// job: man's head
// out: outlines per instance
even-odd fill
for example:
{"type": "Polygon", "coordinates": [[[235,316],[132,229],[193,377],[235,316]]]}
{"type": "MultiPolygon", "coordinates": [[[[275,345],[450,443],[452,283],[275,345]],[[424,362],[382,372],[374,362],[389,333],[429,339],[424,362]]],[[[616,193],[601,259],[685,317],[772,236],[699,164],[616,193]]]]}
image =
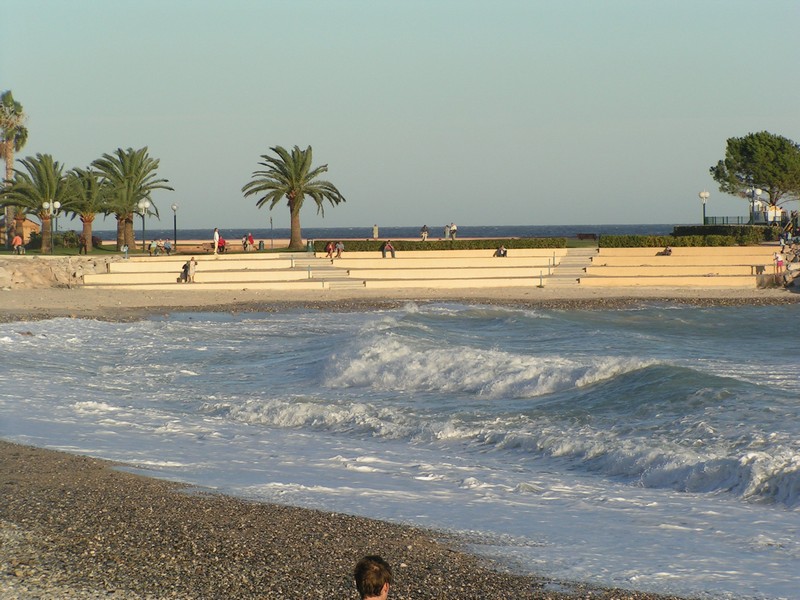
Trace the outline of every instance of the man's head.
{"type": "Polygon", "coordinates": [[[363,557],[357,564],[354,572],[355,584],[362,600],[373,598],[385,599],[388,595],[389,587],[393,582],[391,568],[388,563],[379,556],[372,555],[363,557]]]}

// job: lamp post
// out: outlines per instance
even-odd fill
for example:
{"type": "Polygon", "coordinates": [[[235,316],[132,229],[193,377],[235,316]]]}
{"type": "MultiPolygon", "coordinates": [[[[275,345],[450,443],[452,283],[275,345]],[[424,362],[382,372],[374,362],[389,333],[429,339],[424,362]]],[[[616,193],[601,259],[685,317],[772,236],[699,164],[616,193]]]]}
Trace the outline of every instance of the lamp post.
{"type": "Polygon", "coordinates": [[[270,243],[270,249],[274,249],[274,242],[273,223],[273,219],[271,215],[270,217],[270,228],[271,232],[270,243]]]}
{"type": "Polygon", "coordinates": [[[706,223],[706,203],[711,194],[708,191],[704,190],[698,194],[698,195],[702,202],[703,210],[703,220],[702,224],[705,225],[706,223]]]}
{"type": "Polygon", "coordinates": [[[52,202],[46,201],[42,205],[44,210],[46,211],[49,217],[48,222],[49,222],[50,238],[50,246],[49,250],[50,254],[53,254],[54,243],[53,234],[53,218],[58,212],[61,206],[61,203],[57,201],[52,202]]]}
{"type": "Polygon", "coordinates": [[[140,200],[137,205],[139,209],[139,212],[142,218],[142,251],[145,252],[145,218],[147,210],[150,208],[151,204],[148,200],[140,200]]]}
{"type": "Polygon", "coordinates": [[[177,215],[178,205],[172,203],[171,208],[173,211],[174,245],[174,249],[177,253],[177,215]]]}
{"type": "Polygon", "coordinates": [[[750,219],[749,224],[755,224],[755,203],[757,200],[760,201],[760,197],[763,191],[759,188],[748,188],[746,191],[746,195],[750,198],[751,206],[750,215],[750,219]]]}

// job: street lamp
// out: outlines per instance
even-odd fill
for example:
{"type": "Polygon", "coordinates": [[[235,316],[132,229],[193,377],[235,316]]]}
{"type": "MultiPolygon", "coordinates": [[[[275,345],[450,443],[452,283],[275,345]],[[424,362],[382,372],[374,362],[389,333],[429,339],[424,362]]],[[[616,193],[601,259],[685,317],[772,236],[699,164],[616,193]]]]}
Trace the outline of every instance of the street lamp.
{"type": "Polygon", "coordinates": [[[178,205],[172,203],[171,208],[174,214],[173,213],[174,241],[174,251],[177,252],[177,215],[178,205]]]}
{"type": "Polygon", "coordinates": [[[145,252],[145,216],[148,209],[150,208],[151,204],[148,200],[140,200],[137,205],[139,209],[139,212],[142,218],[142,251],[145,252]]]}
{"type": "Polygon", "coordinates": [[[53,238],[53,218],[58,212],[61,206],[61,203],[57,201],[52,202],[45,201],[42,205],[44,210],[46,211],[49,217],[50,241],[50,254],[53,254],[54,241],[53,238]]]}
{"type": "Polygon", "coordinates": [[[698,194],[698,195],[702,202],[703,208],[703,225],[707,224],[706,223],[706,203],[711,194],[705,190],[698,194]]]}
{"type": "Polygon", "coordinates": [[[270,237],[270,249],[274,249],[274,240],[273,219],[271,215],[270,218],[270,228],[271,232],[270,237]]]}
{"type": "Polygon", "coordinates": [[[762,190],[759,188],[749,188],[746,190],[746,194],[750,199],[751,204],[750,219],[750,223],[751,225],[755,224],[755,204],[757,200],[760,201],[760,197],[762,194],[762,190]]]}

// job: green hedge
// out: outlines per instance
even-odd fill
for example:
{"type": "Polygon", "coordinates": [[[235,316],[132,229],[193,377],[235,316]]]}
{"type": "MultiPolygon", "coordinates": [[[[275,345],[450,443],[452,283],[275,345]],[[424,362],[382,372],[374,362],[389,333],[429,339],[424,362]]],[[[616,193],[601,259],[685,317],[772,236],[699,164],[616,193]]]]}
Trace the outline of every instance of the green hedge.
{"type": "Polygon", "coordinates": [[[738,245],[738,239],[732,236],[715,235],[677,236],[618,235],[601,235],[599,241],[599,247],[612,248],[647,247],[662,248],[668,246],[676,247],[695,246],[731,246],[738,245]]]}
{"type": "Polygon", "coordinates": [[[776,241],[781,232],[779,227],[752,225],[707,225],[701,226],[697,226],[676,226],[673,230],[673,235],[678,237],[689,236],[707,236],[711,235],[722,236],[730,236],[736,238],[739,245],[753,245],[768,241],[776,241]]]}
{"type": "MultiPolygon", "coordinates": [[[[566,238],[539,238],[460,240],[409,241],[403,240],[391,241],[397,252],[407,251],[462,250],[478,249],[483,250],[494,250],[502,245],[509,249],[565,248],[567,243],[566,238]]],[[[345,251],[360,252],[379,252],[386,241],[380,240],[346,240],[345,245],[345,251]]],[[[313,247],[316,252],[323,252],[328,240],[314,240],[313,247]]]]}

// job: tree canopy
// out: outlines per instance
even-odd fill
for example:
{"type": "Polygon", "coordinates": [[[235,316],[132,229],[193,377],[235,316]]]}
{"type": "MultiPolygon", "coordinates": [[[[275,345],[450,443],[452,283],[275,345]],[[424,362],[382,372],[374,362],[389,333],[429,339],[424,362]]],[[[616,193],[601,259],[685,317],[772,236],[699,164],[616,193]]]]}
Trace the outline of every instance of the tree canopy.
{"type": "Polygon", "coordinates": [[[42,249],[44,253],[51,252],[50,219],[57,211],[70,212],[73,197],[70,193],[68,181],[63,171],[63,166],[50,155],[37,153],[35,157],[28,157],[19,161],[25,170],[15,169],[16,176],[9,187],[5,189],[0,197],[0,206],[14,206],[28,214],[36,215],[42,223],[42,249]],[[45,207],[45,203],[51,206],[56,202],[61,206],[56,210],[45,207]]]}
{"type": "Polygon", "coordinates": [[[800,198],[800,145],[782,136],[763,131],[758,133],[752,133],[740,138],[731,138],[727,140],[725,158],[710,168],[710,173],[719,186],[720,191],[739,196],[746,196],[748,189],[760,188],[768,193],[770,205],[776,206],[784,202],[800,198]]]}
{"type": "Polygon", "coordinates": [[[159,216],[158,210],[152,200],[151,194],[154,190],[161,189],[173,191],[166,179],[158,178],[157,171],[160,161],[149,156],[147,146],[137,150],[130,148],[126,150],[118,148],[114,155],[106,153],[92,163],[92,167],[98,171],[103,180],[107,212],[117,215],[117,250],[126,245],[133,248],[133,216],[138,210],[138,203],[143,200],[151,202],[147,212],[159,216]]]}
{"type": "Polygon", "coordinates": [[[331,182],[316,178],[328,170],[327,164],[312,169],[312,149],[309,145],[305,151],[295,145],[291,152],[280,146],[270,148],[278,156],[262,155],[263,162],[258,163],[267,168],[253,172],[253,179],[242,188],[245,197],[255,194],[262,194],[255,204],[260,208],[268,203],[270,210],[282,199],[286,198],[290,212],[291,234],[289,249],[299,249],[303,246],[299,215],[305,196],[311,197],[317,205],[317,212],[324,216],[324,200],[328,201],[334,206],[346,200],[331,182]]]}

